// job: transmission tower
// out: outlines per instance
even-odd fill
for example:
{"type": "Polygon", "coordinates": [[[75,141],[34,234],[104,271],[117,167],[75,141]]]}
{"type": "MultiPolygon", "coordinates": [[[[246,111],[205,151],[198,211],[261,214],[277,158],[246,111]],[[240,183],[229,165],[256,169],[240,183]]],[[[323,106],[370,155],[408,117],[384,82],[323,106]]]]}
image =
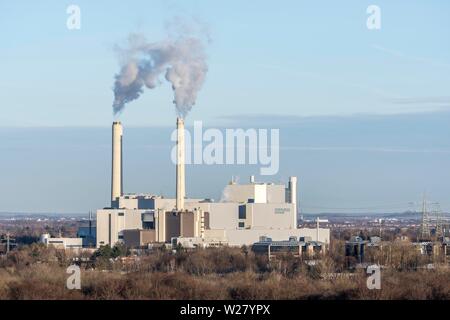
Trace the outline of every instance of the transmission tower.
{"type": "Polygon", "coordinates": [[[420,233],[421,235],[421,240],[429,240],[431,236],[430,234],[430,230],[429,215],[427,209],[427,204],[426,195],[424,192],[422,207],[422,220],[420,233]]]}
{"type": "Polygon", "coordinates": [[[432,216],[434,217],[436,224],[435,232],[436,234],[436,238],[439,239],[439,238],[444,236],[443,227],[443,220],[441,208],[439,203],[434,203],[433,206],[432,216]]]}

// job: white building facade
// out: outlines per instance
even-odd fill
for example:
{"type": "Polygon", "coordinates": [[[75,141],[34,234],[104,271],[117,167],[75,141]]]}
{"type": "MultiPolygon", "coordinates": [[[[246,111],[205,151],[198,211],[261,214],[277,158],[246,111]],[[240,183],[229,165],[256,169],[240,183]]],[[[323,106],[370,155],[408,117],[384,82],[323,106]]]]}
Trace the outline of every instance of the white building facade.
{"type": "MultiPolygon", "coordinates": [[[[258,241],[263,236],[269,237],[276,241],[285,240],[292,236],[299,237],[308,237],[315,241],[329,244],[330,234],[329,228],[297,228],[297,203],[290,202],[291,184],[292,178],[287,188],[284,184],[259,183],[251,182],[247,184],[241,184],[231,183],[225,187],[222,202],[213,202],[209,200],[185,199],[184,208],[185,212],[203,211],[206,220],[204,233],[200,236],[200,231],[193,231],[195,236],[206,238],[210,235],[224,243],[233,246],[250,245],[258,241]]],[[[122,242],[123,236],[123,230],[136,229],[155,229],[155,242],[170,242],[169,234],[177,234],[175,229],[179,228],[178,236],[182,237],[181,227],[177,226],[181,222],[173,222],[172,217],[178,214],[175,208],[176,200],[144,194],[140,195],[123,195],[117,199],[115,208],[102,209],[97,211],[97,247],[104,245],[112,245],[122,242]]]]}

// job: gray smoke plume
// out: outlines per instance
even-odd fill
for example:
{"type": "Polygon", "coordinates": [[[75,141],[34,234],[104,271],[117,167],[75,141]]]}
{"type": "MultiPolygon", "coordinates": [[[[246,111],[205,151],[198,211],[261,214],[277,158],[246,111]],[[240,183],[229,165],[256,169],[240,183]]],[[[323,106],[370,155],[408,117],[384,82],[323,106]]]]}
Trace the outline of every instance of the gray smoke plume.
{"type": "Polygon", "coordinates": [[[118,48],[121,59],[121,72],[115,76],[113,109],[115,114],[123,110],[125,104],[139,98],[143,92],[144,86],[151,90],[161,83],[160,76],[164,74],[165,79],[171,83],[174,94],[174,102],[178,116],[185,117],[196,102],[197,94],[204,82],[208,69],[203,41],[199,37],[191,36],[180,36],[175,39],[171,38],[160,42],[147,42],[143,36],[130,35],[127,48],[118,48]]]}

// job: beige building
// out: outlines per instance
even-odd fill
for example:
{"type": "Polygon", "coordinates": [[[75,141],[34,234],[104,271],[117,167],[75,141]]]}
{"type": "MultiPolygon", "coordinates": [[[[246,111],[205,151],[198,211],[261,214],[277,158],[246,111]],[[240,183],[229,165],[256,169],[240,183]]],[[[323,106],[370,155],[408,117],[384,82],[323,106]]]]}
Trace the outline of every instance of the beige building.
{"type": "Polygon", "coordinates": [[[315,241],[329,243],[330,234],[329,229],[321,228],[297,228],[296,203],[289,202],[290,189],[282,184],[261,183],[251,182],[247,184],[231,183],[225,187],[222,202],[214,202],[210,200],[184,199],[184,211],[178,212],[175,208],[177,199],[169,199],[147,194],[134,195],[130,194],[121,196],[116,200],[117,208],[102,209],[97,211],[97,246],[129,241],[134,246],[139,242],[140,246],[145,245],[147,241],[141,241],[125,239],[127,230],[151,230],[152,235],[149,241],[170,243],[173,238],[191,238],[190,242],[207,244],[212,243],[226,243],[233,246],[250,245],[258,241],[263,236],[271,237],[275,241],[281,241],[293,236],[298,237],[310,237],[315,241]],[[199,241],[192,241],[196,237],[199,241]]]}
{"type": "Polygon", "coordinates": [[[82,248],[82,238],[61,238],[63,237],[53,238],[49,235],[51,234],[42,234],[40,239],[42,243],[43,243],[47,246],[52,246],[58,249],[75,249],[77,250],[82,248]]]}

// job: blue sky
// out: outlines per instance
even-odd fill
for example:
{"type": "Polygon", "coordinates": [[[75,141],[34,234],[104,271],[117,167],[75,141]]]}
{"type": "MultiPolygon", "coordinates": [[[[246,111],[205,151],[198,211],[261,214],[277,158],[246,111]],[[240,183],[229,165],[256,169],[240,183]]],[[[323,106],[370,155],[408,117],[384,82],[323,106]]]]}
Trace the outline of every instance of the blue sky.
{"type": "MultiPolygon", "coordinates": [[[[240,181],[248,181],[248,177],[253,174],[260,181],[285,182],[291,174],[299,177],[299,196],[302,212],[392,212],[416,209],[425,190],[431,202],[439,201],[445,211],[450,209],[448,193],[450,185],[450,170],[446,170],[450,163],[450,113],[428,113],[419,115],[328,117],[296,118],[292,117],[276,119],[280,126],[280,170],[277,175],[268,177],[258,176],[260,165],[188,165],[186,169],[186,187],[188,196],[219,199],[223,188],[232,176],[238,176],[240,181]]],[[[42,127],[38,128],[0,128],[0,161],[1,175],[0,192],[1,198],[0,211],[55,212],[85,212],[108,205],[110,189],[111,132],[109,127],[62,127],[54,128],[42,127]]],[[[173,127],[124,127],[124,188],[126,192],[152,192],[174,197],[175,168],[170,159],[170,152],[173,144],[169,139],[173,127]]],[[[273,121],[272,117],[247,117],[243,119],[233,119],[232,123],[240,127],[269,126],[273,121]]]]}
{"type": "MultiPolygon", "coordinates": [[[[443,179],[450,164],[447,126],[450,112],[450,19],[450,2],[409,0],[385,1],[344,0],[340,1],[130,1],[4,1],[0,1],[0,60],[1,142],[3,175],[0,190],[4,197],[0,210],[51,211],[84,211],[104,205],[109,191],[108,148],[94,136],[69,128],[96,127],[102,137],[107,137],[112,119],[113,78],[120,68],[113,47],[123,42],[131,32],[140,32],[150,40],[158,41],[165,38],[164,23],[177,16],[198,21],[209,31],[212,41],[207,48],[209,72],[196,104],[187,119],[188,124],[201,119],[206,126],[222,125],[280,128],[283,144],[296,147],[295,156],[302,159],[293,162],[293,155],[285,154],[278,180],[293,174],[306,179],[303,189],[306,203],[311,207],[369,207],[373,204],[415,201],[424,189],[431,189],[437,199],[450,210],[448,199],[449,184],[443,179]],[[51,183],[35,192],[36,201],[21,202],[28,178],[45,176],[51,183]],[[76,3],[81,9],[81,30],[66,29],[66,7],[76,3]],[[371,3],[381,7],[381,30],[368,30],[366,9],[371,3]],[[42,143],[37,132],[59,126],[64,133],[48,136],[47,156],[30,152],[42,143]],[[38,200],[50,192],[65,200],[62,184],[73,191],[72,201],[58,201],[53,205],[38,200]],[[76,142],[85,157],[62,148],[65,137],[76,142]],[[99,173],[95,182],[79,168],[90,168],[99,173]],[[301,133],[310,134],[302,139],[288,139],[301,133]],[[23,144],[10,144],[21,136],[23,144]],[[92,186],[92,192],[85,192],[86,185],[92,186]],[[34,159],[32,166],[23,157],[34,159]],[[360,185],[372,186],[365,190],[360,185]]],[[[144,93],[140,99],[129,104],[120,118],[126,127],[166,127],[175,124],[171,88],[165,82],[161,87],[144,93]]],[[[126,164],[130,191],[170,192],[171,185],[142,182],[136,168],[145,169],[143,161],[131,156],[138,163],[126,164]]],[[[213,181],[198,182],[190,188],[198,194],[208,186],[212,196],[219,194],[223,185],[234,170],[243,175],[251,174],[252,168],[227,168],[213,181]]],[[[171,165],[160,160],[154,181],[164,181],[161,172],[171,173],[171,165]]],[[[195,168],[207,172],[213,168],[195,168]]]]}
{"type": "MultiPolygon", "coordinates": [[[[450,79],[450,43],[447,39],[450,31],[450,3],[445,1],[288,1],[152,1],[74,1],[81,9],[81,30],[66,29],[66,7],[73,2],[57,1],[2,1],[0,5],[0,60],[2,64],[0,101],[8,110],[0,115],[0,120],[12,126],[108,125],[112,118],[111,112],[113,76],[119,69],[113,46],[125,40],[130,32],[142,32],[150,40],[162,40],[165,36],[164,23],[176,16],[200,20],[209,31],[213,42],[208,46],[209,70],[206,83],[189,118],[216,121],[218,116],[243,114],[332,115],[363,113],[391,113],[429,111],[449,106],[448,84],[450,79]],[[376,31],[366,29],[367,6],[375,2],[381,9],[382,29],[376,31]],[[440,104],[434,102],[436,98],[444,99],[440,104]]],[[[157,90],[145,92],[141,99],[132,103],[120,118],[129,125],[160,125],[172,123],[174,112],[171,88],[166,83],[157,90]]]]}

